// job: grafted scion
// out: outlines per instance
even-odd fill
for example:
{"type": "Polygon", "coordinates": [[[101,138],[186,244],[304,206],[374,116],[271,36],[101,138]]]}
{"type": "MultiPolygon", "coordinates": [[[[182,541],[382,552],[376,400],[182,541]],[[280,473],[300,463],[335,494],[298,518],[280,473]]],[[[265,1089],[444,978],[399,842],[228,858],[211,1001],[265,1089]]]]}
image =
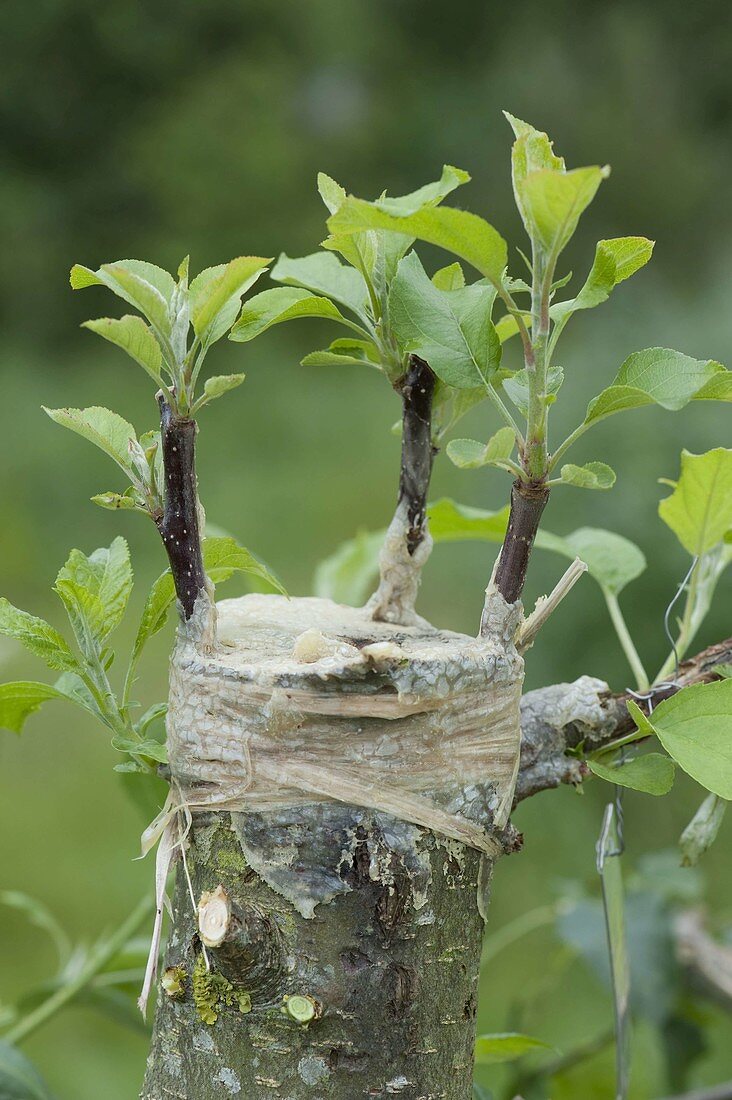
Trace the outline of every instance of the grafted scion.
{"type": "Polygon", "coordinates": [[[408,517],[407,548],[411,556],[424,537],[427,497],[434,458],[437,452],[432,440],[432,406],[436,378],[429,365],[416,355],[410,355],[408,370],[398,384],[403,403],[403,431],[401,465],[399,489],[399,503],[406,500],[408,517]]]}
{"type": "Polygon", "coordinates": [[[543,511],[548,501],[550,490],[544,482],[527,482],[517,479],[512,486],[509,522],[495,574],[495,585],[507,603],[511,604],[520,598],[525,581],[529,559],[543,511]]]}
{"type": "Polygon", "coordinates": [[[193,419],[176,416],[161,392],[158,396],[161,419],[161,437],[165,484],[165,505],[163,514],[156,522],[168,556],[177,594],[186,619],[190,619],[198,594],[207,587],[203,564],[195,467],[195,441],[197,426],[193,419]]]}

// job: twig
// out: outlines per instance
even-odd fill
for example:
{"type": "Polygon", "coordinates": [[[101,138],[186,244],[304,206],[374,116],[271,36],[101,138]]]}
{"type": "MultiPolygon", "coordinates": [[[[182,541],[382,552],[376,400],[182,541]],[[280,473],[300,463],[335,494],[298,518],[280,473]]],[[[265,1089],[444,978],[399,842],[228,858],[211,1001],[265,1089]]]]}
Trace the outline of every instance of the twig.
{"type": "MultiPolygon", "coordinates": [[[[589,677],[582,677],[573,684],[557,684],[527,693],[521,703],[522,744],[515,802],[564,783],[577,784],[587,775],[586,765],[568,752],[583,744],[587,753],[622,738],[635,728],[626,704],[632,696],[629,692],[611,693],[603,682],[589,677]]],[[[684,687],[718,679],[715,667],[732,662],[732,637],[701,651],[695,656],[681,663],[676,683],[652,694],[655,704],[684,687]]]]}
{"type": "Polygon", "coordinates": [[[585,562],[576,557],[563,575],[549,596],[540,597],[537,601],[534,611],[527,617],[521,627],[517,641],[517,647],[521,653],[532,645],[539,631],[559,604],[571,590],[588,568],[585,562]]]}

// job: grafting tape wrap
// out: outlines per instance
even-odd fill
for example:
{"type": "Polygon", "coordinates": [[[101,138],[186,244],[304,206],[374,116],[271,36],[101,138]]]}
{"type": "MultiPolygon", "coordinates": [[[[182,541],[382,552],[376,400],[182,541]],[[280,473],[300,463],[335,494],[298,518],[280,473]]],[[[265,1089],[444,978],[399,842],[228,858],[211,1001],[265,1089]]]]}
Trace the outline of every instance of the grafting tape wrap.
{"type": "Polygon", "coordinates": [[[386,812],[496,857],[502,848],[482,823],[490,814],[492,829],[502,829],[509,816],[517,771],[520,740],[519,707],[524,665],[513,643],[521,618],[520,605],[508,606],[497,593],[493,596],[492,629],[479,640],[433,628],[424,621],[405,627],[373,622],[364,610],[348,608],[323,599],[252,595],[218,604],[218,642],[209,654],[199,641],[194,620],[181,630],[172,661],[167,735],[172,778],[191,810],[269,811],[316,801],[338,801],[386,812]],[[483,792],[483,821],[455,812],[453,795],[462,795],[475,785],[483,792]]]}

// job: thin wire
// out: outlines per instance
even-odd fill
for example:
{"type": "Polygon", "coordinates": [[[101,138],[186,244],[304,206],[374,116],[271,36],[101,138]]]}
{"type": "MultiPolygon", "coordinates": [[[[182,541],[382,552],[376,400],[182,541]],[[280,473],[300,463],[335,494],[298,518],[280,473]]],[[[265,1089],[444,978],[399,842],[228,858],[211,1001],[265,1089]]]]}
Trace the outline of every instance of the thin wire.
{"type": "Polygon", "coordinates": [[[666,609],[663,622],[665,634],[671,646],[674,655],[675,665],[674,683],[678,680],[679,672],[680,659],[675,640],[670,629],[670,618],[671,612],[685,590],[698,563],[698,555],[693,558],[690,568],[684,578],[666,609]]]}

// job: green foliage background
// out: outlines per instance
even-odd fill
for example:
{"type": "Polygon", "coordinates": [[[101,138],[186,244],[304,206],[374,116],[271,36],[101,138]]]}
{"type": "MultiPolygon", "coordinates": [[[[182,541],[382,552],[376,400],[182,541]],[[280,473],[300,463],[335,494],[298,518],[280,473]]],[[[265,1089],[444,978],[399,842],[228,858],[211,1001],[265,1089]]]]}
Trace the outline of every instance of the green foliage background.
{"type": "MultiPolygon", "coordinates": [[[[73,296],[65,274],[76,259],[94,266],[112,256],[145,257],[173,269],[188,250],[195,269],[241,254],[312,253],[324,234],[324,213],[314,185],[321,168],[358,194],[403,193],[435,177],[444,161],[469,169],[475,181],[455,200],[488,218],[513,243],[524,244],[510,189],[510,131],[499,111],[503,106],[549,132],[573,164],[610,163],[614,170],[566,254],[581,282],[599,238],[641,233],[658,241],[650,268],[614,292],[612,302],[576,320],[562,345],[567,381],[557,419],[569,429],[630,351],[655,344],[731,363],[729,303],[732,86],[728,72],[732,27],[722,0],[597,4],[527,2],[506,8],[471,0],[445,6],[426,0],[313,0],[307,5],[226,0],[100,4],[85,0],[39,0],[32,10],[13,0],[3,10],[6,49],[0,86],[1,345],[0,466],[0,588],[13,602],[62,625],[49,586],[71,545],[90,551],[120,531],[130,540],[138,578],[137,605],[164,562],[155,532],[135,517],[96,510],[87,498],[114,485],[111,466],[43,415],[39,406],[105,404],[144,429],[153,426],[156,410],[142,376],[120,353],[76,327],[81,320],[111,309],[104,290],[73,296]]],[[[382,527],[390,517],[398,478],[397,401],[374,372],[300,368],[298,359],[332,333],[309,322],[275,329],[252,345],[221,347],[215,373],[247,371],[246,386],[202,415],[199,473],[207,515],[266,559],[293,592],[308,592],[316,563],[356,529],[382,527]]],[[[112,772],[113,754],[95,724],[51,703],[20,739],[0,737],[0,886],[35,893],[86,938],[121,920],[152,883],[152,864],[132,862],[144,821],[112,772]]],[[[652,408],[600,426],[572,460],[604,459],[619,472],[611,493],[555,492],[546,525],[561,534],[585,523],[613,528],[642,546],[652,567],[622,600],[643,656],[654,669],[665,657],[662,612],[687,567],[685,556],[658,518],[659,476],[676,477],[682,444],[696,453],[730,441],[729,406],[704,406],[673,416],[652,408]]],[[[497,870],[490,930],[555,897],[559,880],[593,881],[594,845],[606,791],[595,781],[582,799],[567,790],[535,799],[515,816],[527,848],[497,870]]],[[[63,1098],[129,1100],[141,1081],[146,1039],[82,1009],[70,1009],[34,1037],[27,1048],[63,1098]]],[[[595,585],[585,582],[572,595],[529,655],[528,686],[594,673],[621,688],[629,679],[595,585]]],[[[420,610],[436,622],[474,631],[495,547],[467,544],[438,547],[427,571],[420,610]]],[[[608,993],[577,963],[542,993],[524,1023],[563,1050],[601,1031],[612,1018],[608,993]]],[[[485,979],[479,1029],[510,1030],[523,1001],[531,1000],[557,946],[549,928],[499,955],[485,979]]],[[[629,865],[643,852],[673,845],[701,794],[683,777],[670,798],[627,797],[629,865]]],[[[2,1001],[50,973],[51,949],[16,913],[0,909],[2,1001]]],[[[433,492],[492,509],[506,503],[509,480],[495,472],[458,472],[444,458],[437,462],[433,492]]],[[[727,1018],[711,1012],[705,1023],[710,1051],[695,1066],[693,1083],[732,1077],[727,1018]]],[[[636,1100],[666,1091],[657,1039],[643,1025],[636,1036],[636,1100]]],[[[556,1087],[555,1098],[612,1096],[607,1054],[556,1087]]],[[[730,840],[725,832],[704,863],[711,909],[730,915],[732,888],[722,872],[730,840]]],[[[145,702],[164,697],[167,633],[147,659],[145,702]]],[[[0,645],[1,679],[37,676],[41,670],[12,643],[0,645]]],[[[556,557],[535,556],[526,598],[548,590],[562,568],[556,557]]],[[[729,633],[729,580],[725,581],[699,644],[729,633]]],[[[458,433],[484,438],[499,425],[483,405],[458,433]]]]}

